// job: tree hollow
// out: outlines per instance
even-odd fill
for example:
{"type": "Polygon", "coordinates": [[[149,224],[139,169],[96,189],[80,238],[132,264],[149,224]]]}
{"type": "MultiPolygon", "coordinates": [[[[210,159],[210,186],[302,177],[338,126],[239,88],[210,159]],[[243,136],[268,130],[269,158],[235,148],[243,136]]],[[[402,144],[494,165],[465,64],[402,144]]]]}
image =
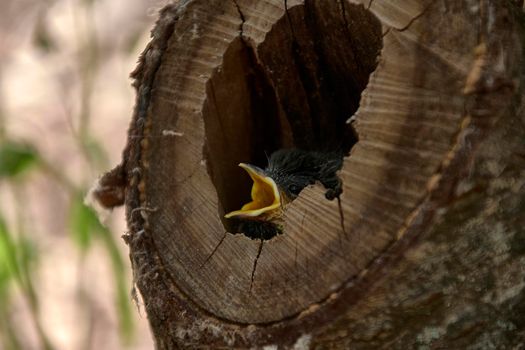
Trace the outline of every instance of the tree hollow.
{"type": "MultiPolygon", "coordinates": [[[[218,317],[241,323],[268,323],[290,317],[323,300],[368,264],[377,252],[362,252],[358,247],[368,244],[383,248],[390,238],[382,237],[378,243],[372,235],[358,243],[356,236],[343,233],[337,202],[325,200],[322,189],[307,189],[294,204],[286,218],[283,235],[272,240],[265,245],[257,264],[253,286],[250,291],[252,270],[259,243],[241,235],[228,234],[209,260],[210,255],[226,231],[237,232],[223,217],[226,212],[238,209],[250,199],[251,180],[237,165],[243,162],[265,167],[266,156],[281,148],[295,147],[309,150],[328,151],[341,150],[348,154],[356,139],[348,120],[358,108],[361,93],[377,63],[382,41],[379,20],[361,6],[332,2],[327,6],[320,6],[321,2],[314,1],[277,12],[272,26],[262,29],[262,41],[243,30],[250,25],[251,15],[231,2],[226,11],[231,17],[217,18],[207,25],[201,24],[188,33],[170,38],[163,65],[159,66],[152,103],[152,118],[148,126],[145,183],[145,197],[149,206],[158,209],[148,214],[149,228],[160,243],[158,248],[163,260],[177,262],[169,265],[176,285],[196,303],[218,317]],[[208,47],[217,31],[225,37],[218,47],[208,47]]],[[[345,183],[344,205],[350,206],[351,190],[345,183]]],[[[350,230],[356,219],[348,210],[347,224],[350,230]]],[[[184,28],[183,17],[174,28],[184,28]]],[[[191,17],[191,2],[184,14],[191,17]]]]}
{"type": "MultiPolygon", "coordinates": [[[[403,316],[411,319],[411,328],[419,328],[419,318],[405,314],[414,299],[418,310],[442,310],[431,301],[443,301],[443,291],[431,294],[432,288],[441,286],[429,265],[432,249],[424,250],[422,239],[444,259],[457,260],[447,245],[439,246],[423,235],[441,235],[431,230],[448,209],[454,218],[454,201],[461,201],[466,179],[479,145],[505,110],[498,101],[510,99],[515,91],[507,70],[500,72],[487,68],[489,62],[508,62],[521,55],[517,49],[507,55],[498,41],[519,47],[517,36],[506,35],[508,20],[505,10],[473,1],[437,1],[235,0],[187,0],[165,7],[134,75],[137,92],[137,104],[125,156],[126,202],[135,279],[143,295],[159,348],[173,348],[175,344],[249,347],[276,344],[290,347],[317,332],[326,344],[348,349],[351,344],[386,346],[405,334],[403,316]],[[340,150],[346,153],[340,176],[344,187],[341,202],[325,200],[322,186],[309,186],[286,209],[283,233],[265,242],[260,252],[259,242],[242,235],[223,215],[249,201],[251,180],[237,165],[242,162],[265,167],[267,155],[278,149],[289,147],[323,151],[340,150]],[[385,320],[378,326],[361,314],[385,320]],[[492,41],[488,27],[501,33],[492,41]],[[421,276],[418,263],[431,271],[421,276]],[[254,260],[260,254],[252,284],[254,260]]],[[[461,243],[477,233],[446,236],[461,243]]]]}

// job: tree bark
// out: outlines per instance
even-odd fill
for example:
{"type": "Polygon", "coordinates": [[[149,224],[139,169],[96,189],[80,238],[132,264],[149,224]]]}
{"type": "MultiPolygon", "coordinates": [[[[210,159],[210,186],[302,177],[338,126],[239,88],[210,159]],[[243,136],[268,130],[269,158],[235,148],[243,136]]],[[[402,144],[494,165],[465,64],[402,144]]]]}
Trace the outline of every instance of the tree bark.
{"type": "Polygon", "coordinates": [[[524,18],[520,2],[457,0],[424,1],[268,0],[188,0],[164,7],[133,77],[138,96],[122,165],[102,178],[98,196],[114,206],[111,193],[124,194],[130,233],[124,237],[129,245],[135,283],[141,293],[158,349],[193,348],[366,349],[455,348],[459,349],[520,348],[525,342],[525,120],[523,93],[524,18]],[[259,243],[237,232],[223,214],[239,208],[249,198],[250,180],[236,167],[240,161],[264,166],[265,155],[285,146],[316,150],[339,149],[350,152],[339,175],[344,183],[341,203],[325,200],[321,186],[309,187],[287,207],[283,233],[265,243],[253,272],[259,243]]]}

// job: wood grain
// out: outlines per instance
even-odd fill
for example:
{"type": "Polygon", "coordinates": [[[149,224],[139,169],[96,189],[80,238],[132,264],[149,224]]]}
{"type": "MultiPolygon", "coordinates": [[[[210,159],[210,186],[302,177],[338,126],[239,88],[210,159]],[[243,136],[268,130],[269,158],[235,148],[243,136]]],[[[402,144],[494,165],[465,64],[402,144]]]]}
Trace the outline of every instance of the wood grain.
{"type": "MultiPolygon", "coordinates": [[[[128,220],[132,232],[128,238],[136,276],[159,348],[173,348],[178,346],[245,347],[275,344],[286,347],[314,343],[316,347],[339,348],[415,344],[404,337],[402,322],[391,329],[368,327],[364,314],[387,323],[388,317],[379,316],[382,308],[401,313],[405,308],[433,306],[443,292],[422,291],[421,299],[416,295],[419,263],[431,272],[426,256],[431,257],[434,246],[424,239],[437,230],[437,224],[472,169],[479,148],[503,114],[502,102],[511,99],[516,87],[507,70],[489,69],[489,63],[519,61],[520,50],[504,51],[490,30],[515,33],[504,7],[470,1],[291,1],[209,1],[189,0],[165,8],[136,71],[137,105],[124,160],[128,182],[126,201],[128,220]],[[236,166],[240,161],[264,166],[265,153],[289,146],[320,150],[340,148],[350,152],[340,173],[344,188],[341,200],[342,218],[336,201],[325,200],[321,185],[309,187],[286,209],[284,233],[264,243],[251,289],[252,266],[260,244],[235,231],[223,214],[240,206],[249,197],[250,181],[236,166]]],[[[500,41],[519,48],[518,36],[500,34],[500,41]]],[[[446,257],[446,245],[434,248],[446,257]]],[[[407,325],[418,328],[414,317],[407,325]]]]}

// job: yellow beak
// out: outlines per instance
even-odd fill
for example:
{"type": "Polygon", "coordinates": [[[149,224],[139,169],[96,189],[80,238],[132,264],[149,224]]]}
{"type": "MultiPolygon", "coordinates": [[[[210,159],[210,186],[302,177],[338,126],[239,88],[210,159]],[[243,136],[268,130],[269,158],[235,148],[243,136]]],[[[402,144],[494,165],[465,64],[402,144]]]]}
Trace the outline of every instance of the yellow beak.
{"type": "Polygon", "coordinates": [[[281,197],[277,186],[273,179],[265,175],[263,171],[258,167],[243,163],[238,164],[249,174],[253,181],[253,185],[251,193],[252,201],[246,204],[239,210],[230,212],[225,215],[225,218],[253,218],[258,217],[262,214],[268,213],[280,207],[281,203],[281,197]]]}

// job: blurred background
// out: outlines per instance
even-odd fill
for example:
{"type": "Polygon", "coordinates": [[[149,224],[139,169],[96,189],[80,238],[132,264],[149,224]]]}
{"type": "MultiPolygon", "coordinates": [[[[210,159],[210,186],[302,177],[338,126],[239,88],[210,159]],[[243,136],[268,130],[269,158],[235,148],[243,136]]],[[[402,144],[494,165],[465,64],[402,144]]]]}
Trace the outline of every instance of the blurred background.
{"type": "Polygon", "coordinates": [[[149,38],[149,33],[158,11],[168,0],[0,0],[0,349],[152,349],[153,345],[142,305],[134,305],[130,295],[132,284],[127,248],[120,236],[126,232],[123,209],[115,210],[102,225],[94,212],[84,204],[84,198],[89,188],[101,174],[119,163],[134,102],[134,93],[129,76],[149,38]]]}

